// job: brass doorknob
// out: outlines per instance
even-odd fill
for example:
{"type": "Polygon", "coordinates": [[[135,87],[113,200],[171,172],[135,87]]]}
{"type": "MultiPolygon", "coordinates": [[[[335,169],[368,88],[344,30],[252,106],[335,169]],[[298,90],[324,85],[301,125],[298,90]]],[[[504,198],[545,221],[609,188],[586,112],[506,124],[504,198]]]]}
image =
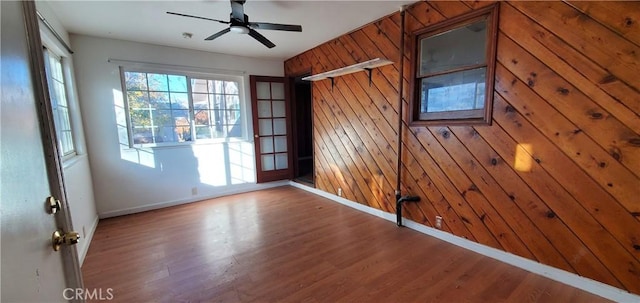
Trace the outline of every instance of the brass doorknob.
{"type": "Polygon", "coordinates": [[[78,232],[73,231],[65,233],[59,230],[56,230],[52,235],[52,246],[54,251],[59,251],[61,246],[61,245],[65,244],[66,245],[74,245],[78,243],[80,239],[80,236],[78,232]]]}

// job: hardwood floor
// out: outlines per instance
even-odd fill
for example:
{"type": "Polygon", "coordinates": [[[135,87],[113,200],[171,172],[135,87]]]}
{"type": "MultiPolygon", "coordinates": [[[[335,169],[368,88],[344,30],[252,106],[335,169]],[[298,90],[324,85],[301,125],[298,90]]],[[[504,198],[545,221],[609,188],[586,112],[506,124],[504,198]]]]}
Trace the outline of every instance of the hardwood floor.
{"type": "Polygon", "coordinates": [[[116,302],[191,302],[195,301],[218,302],[280,301],[295,302],[604,302],[604,299],[466,250],[406,228],[398,228],[394,224],[292,187],[282,187],[273,189],[231,196],[100,221],[82,269],[86,288],[106,290],[111,287],[116,302]]]}

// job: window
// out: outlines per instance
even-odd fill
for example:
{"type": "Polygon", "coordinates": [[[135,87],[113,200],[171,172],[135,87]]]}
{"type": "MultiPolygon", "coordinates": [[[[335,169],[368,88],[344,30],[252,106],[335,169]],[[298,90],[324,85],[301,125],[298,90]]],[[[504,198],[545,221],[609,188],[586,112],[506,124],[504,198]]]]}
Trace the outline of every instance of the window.
{"type": "Polygon", "coordinates": [[[72,156],[76,154],[75,145],[71,127],[69,105],[68,106],[66,86],[63,71],[63,59],[52,52],[48,49],[44,48],[45,69],[49,90],[50,97],[52,105],[54,123],[60,152],[63,158],[72,156]]]}
{"type": "Polygon", "coordinates": [[[414,72],[411,125],[448,125],[481,123],[490,124],[491,117],[497,26],[497,4],[415,32],[413,38],[415,49],[413,68],[414,72]]]}
{"type": "Polygon", "coordinates": [[[242,136],[240,101],[240,80],[195,78],[186,75],[131,71],[123,71],[124,86],[127,103],[130,140],[130,144],[140,144],[171,145],[183,142],[191,142],[196,140],[238,137],[242,136]]]}
{"type": "Polygon", "coordinates": [[[197,79],[191,79],[193,101],[195,113],[195,131],[197,139],[233,137],[241,137],[240,116],[240,102],[237,82],[228,81],[197,79]]]}

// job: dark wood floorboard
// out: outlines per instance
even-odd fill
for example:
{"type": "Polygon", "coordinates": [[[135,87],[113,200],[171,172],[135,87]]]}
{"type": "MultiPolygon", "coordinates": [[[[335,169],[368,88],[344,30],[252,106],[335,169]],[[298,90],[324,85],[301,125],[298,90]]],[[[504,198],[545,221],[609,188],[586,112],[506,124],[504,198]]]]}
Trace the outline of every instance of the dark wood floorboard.
{"type": "Polygon", "coordinates": [[[399,228],[393,223],[355,210],[293,187],[282,187],[225,197],[100,221],[82,269],[86,289],[113,289],[114,302],[437,302],[606,302],[602,298],[525,271],[406,228],[399,228]]]}

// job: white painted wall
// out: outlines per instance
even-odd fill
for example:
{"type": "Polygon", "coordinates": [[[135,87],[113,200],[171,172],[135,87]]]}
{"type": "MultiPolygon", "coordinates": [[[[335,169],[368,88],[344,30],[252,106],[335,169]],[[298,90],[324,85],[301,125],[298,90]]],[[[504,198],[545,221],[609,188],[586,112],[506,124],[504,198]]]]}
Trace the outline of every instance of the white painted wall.
{"type": "Polygon", "coordinates": [[[75,65],[80,99],[93,175],[93,184],[99,217],[107,217],[131,213],[277,185],[255,185],[255,165],[249,94],[249,75],[280,76],[284,74],[282,61],[273,61],[204,52],[118,40],[79,35],[72,35],[75,65]],[[123,101],[119,65],[124,63],[108,63],[109,59],[150,63],[187,67],[191,69],[218,69],[243,71],[245,102],[243,106],[248,109],[245,124],[246,135],[244,139],[226,143],[192,144],[169,147],[143,148],[132,148],[120,143],[126,134],[118,131],[118,123],[123,124],[120,114],[123,101]]]}
{"type": "MultiPolygon", "coordinates": [[[[71,213],[74,229],[80,233],[83,238],[77,245],[81,264],[83,262],[89,247],[90,241],[98,222],[98,217],[94,199],[91,169],[84,137],[84,130],[76,90],[67,90],[72,126],[78,155],[63,162],[63,171],[68,203],[71,213]]],[[[65,73],[65,78],[68,86],[74,86],[75,79],[73,71],[74,60],[73,55],[68,53],[49,30],[41,22],[40,27],[43,44],[64,57],[64,65],[68,65],[69,73],[65,73]]],[[[63,39],[70,46],[70,40],[67,31],[63,28],[47,2],[37,1],[36,6],[39,12],[63,39]]]]}

